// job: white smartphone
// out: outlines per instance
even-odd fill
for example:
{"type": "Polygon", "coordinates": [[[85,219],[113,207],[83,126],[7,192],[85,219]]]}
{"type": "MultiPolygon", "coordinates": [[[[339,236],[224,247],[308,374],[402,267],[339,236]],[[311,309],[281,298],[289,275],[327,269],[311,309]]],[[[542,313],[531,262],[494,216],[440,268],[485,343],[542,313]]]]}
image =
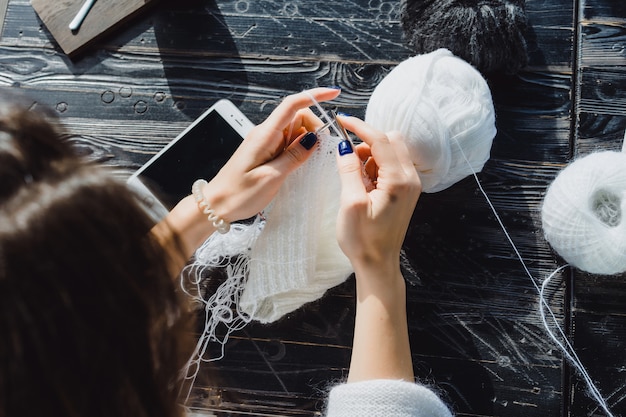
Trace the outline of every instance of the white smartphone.
{"type": "Polygon", "coordinates": [[[231,101],[222,98],[199,117],[188,127],[126,180],[129,188],[135,192],[147,211],[156,221],[161,220],[183,198],[191,193],[191,186],[196,179],[202,178],[208,181],[213,178],[234,152],[254,125],[231,101]]]}

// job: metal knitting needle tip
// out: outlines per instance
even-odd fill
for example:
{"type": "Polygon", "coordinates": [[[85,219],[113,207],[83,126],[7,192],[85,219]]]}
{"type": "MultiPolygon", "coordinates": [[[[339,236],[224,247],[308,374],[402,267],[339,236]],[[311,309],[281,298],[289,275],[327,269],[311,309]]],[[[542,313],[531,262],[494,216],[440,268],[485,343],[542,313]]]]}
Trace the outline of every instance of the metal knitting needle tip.
{"type": "Polygon", "coordinates": [[[352,140],[351,140],[349,135],[346,130],[341,123],[337,118],[337,115],[334,110],[330,110],[333,119],[335,124],[344,140],[345,140],[352,144],[352,140]]]}
{"type": "Polygon", "coordinates": [[[315,130],[315,134],[318,135],[324,130],[328,128],[333,122],[332,120],[327,122],[326,123],[317,129],[315,130]]]}

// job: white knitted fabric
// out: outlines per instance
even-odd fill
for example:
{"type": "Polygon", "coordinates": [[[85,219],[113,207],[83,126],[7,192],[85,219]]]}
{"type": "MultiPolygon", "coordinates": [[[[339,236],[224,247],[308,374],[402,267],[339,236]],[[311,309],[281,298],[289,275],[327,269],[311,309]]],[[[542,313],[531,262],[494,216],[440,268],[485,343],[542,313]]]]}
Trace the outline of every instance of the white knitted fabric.
{"type": "Polygon", "coordinates": [[[343,282],[353,271],[351,264],[338,245],[336,237],[336,222],[339,209],[341,186],[336,163],[336,150],[339,139],[329,135],[320,135],[319,146],[309,160],[286,178],[278,193],[264,214],[267,220],[263,231],[252,248],[249,265],[250,271],[240,302],[240,308],[255,320],[266,323],[275,321],[306,303],[320,298],[329,289],[343,282]]]}
{"type": "Polygon", "coordinates": [[[435,393],[424,386],[405,381],[389,380],[372,380],[367,381],[343,384],[333,388],[330,393],[327,406],[326,417],[443,417],[451,417],[452,413],[435,393]]]}
{"type": "Polygon", "coordinates": [[[393,69],[377,86],[368,103],[365,121],[383,132],[400,131],[405,138],[410,156],[417,168],[424,192],[431,193],[444,190],[474,172],[480,172],[490,155],[491,145],[496,133],[494,108],[489,87],[479,72],[468,63],[443,48],[433,52],[408,58],[393,69]]]}

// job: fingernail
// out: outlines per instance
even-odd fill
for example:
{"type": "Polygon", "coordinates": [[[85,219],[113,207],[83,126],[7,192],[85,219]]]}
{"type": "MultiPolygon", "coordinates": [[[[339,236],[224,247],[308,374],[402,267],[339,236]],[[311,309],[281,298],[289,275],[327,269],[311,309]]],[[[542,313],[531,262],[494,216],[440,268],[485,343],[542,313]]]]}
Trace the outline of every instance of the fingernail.
{"type": "Polygon", "coordinates": [[[350,114],[342,112],[338,112],[337,115],[339,116],[348,117],[352,116],[350,114]]]}
{"type": "Polygon", "coordinates": [[[352,145],[348,140],[344,140],[338,143],[338,149],[340,156],[342,156],[348,154],[353,153],[353,150],[352,145]]]}
{"type": "Polygon", "coordinates": [[[318,139],[317,135],[313,132],[308,132],[299,142],[305,149],[309,150],[317,143],[318,139]]]}
{"type": "Polygon", "coordinates": [[[326,87],[329,88],[339,90],[341,90],[341,87],[339,86],[328,86],[330,87],[326,87]]]}

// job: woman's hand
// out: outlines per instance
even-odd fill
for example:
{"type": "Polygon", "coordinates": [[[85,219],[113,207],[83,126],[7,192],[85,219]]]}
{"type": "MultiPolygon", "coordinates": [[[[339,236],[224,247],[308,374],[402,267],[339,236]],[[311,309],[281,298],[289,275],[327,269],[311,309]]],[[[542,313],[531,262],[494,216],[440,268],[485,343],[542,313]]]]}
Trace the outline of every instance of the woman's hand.
{"type": "MultiPolygon", "coordinates": [[[[311,99],[311,95],[318,102],[334,99],[340,94],[340,90],[331,88],[317,88],[286,97],[263,123],[253,128],[233,155],[220,171],[202,190],[205,199],[218,216],[228,222],[251,217],[265,208],[277,193],[287,175],[303,163],[314,151],[318,139],[313,132],[323,124],[308,107],[314,104],[311,99]]],[[[201,213],[196,202],[192,196],[188,196],[179,202],[163,221],[153,227],[153,234],[174,258],[171,268],[172,273],[175,277],[194,252],[215,230],[213,224],[207,220],[207,216],[201,213]]]]}
{"type": "Polygon", "coordinates": [[[341,119],[343,126],[365,141],[356,147],[356,152],[338,156],[339,169],[342,183],[341,205],[338,221],[337,234],[340,247],[352,262],[355,270],[378,266],[399,265],[399,256],[408,226],[421,190],[421,184],[415,168],[409,157],[406,146],[399,133],[393,132],[386,134],[376,130],[357,118],[345,118],[341,119]],[[363,164],[375,187],[368,192],[363,184],[362,177],[363,164]]]}
{"type": "Polygon", "coordinates": [[[234,154],[217,175],[204,189],[205,198],[212,204],[220,217],[230,222],[251,217],[265,208],[277,193],[287,175],[303,163],[313,152],[317,139],[313,132],[323,124],[308,107],[312,105],[311,95],[320,103],[337,97],[341,91],[331,88],[317,88],[286,97],[264,122],[254,128],[234,154]]]}
{"type": "Polygon", "coordinates": [[[348,142],[342,142],[339,147],[338,165],[342,184],[341,203],[337,226],[337,235],[340,246],[353,265],[356,277],[357,301],[353,347],[348,382],[376,379],[401,379],[412,382],[413,371],[407,324],[405,283],[399,268],[400,253],[408,225],[421,190],[421,184],[403,141],[398,133],[383,134],[356,118],[341,118],[342,125],[365,141],[354,150],[348,142]],[[368,191],[364,186],[362,178],[363,165],[375,187],[368,191]]]}

